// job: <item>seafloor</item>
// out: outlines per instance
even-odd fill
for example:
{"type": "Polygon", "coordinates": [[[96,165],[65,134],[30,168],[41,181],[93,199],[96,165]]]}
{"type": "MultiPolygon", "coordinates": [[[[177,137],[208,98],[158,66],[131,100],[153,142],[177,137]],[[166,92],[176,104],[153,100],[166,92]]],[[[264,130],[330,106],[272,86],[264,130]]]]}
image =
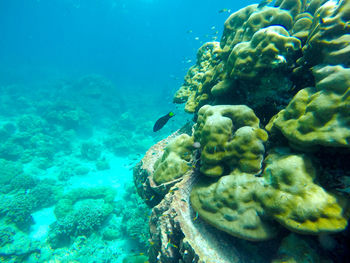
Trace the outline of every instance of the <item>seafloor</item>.
{"type": "Polygon", "coordinates": [[[90,75],[72,79],[61,79],[23,85],[0,85],[0,257],[2,262],[121,262],[125,258],[147,252],[149,241],[148,221],[150,210],[136,193],[132,177],[132,169],[147,149],[165,134],[170,133],[175,129],[174,122],[170,122],[164,130],[156,135],[152,131],[153,124],[159,114],[163,114],[162,105],[152,95],[140,97],[117,93],[118,89],[109,81],[99,75],[90,75]],[[154,104],[160,105],[158,109],[153,108],[154,104]]]}

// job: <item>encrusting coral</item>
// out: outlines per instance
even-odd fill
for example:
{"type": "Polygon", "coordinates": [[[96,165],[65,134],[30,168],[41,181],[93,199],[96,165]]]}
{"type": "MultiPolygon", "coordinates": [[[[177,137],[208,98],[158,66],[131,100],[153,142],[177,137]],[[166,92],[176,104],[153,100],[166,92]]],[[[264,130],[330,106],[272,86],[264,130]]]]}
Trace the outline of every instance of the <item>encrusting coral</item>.
{"type": "Polygon", "coordinates": [[[312,66],[320,64],[350,66],[350,49],[349,45],[350,37],[350,22],[349,24],[350,16],[349,14],[350,10],[350,0],[344,0],[342,1],[327,1],[315,11],[314,18],[306,44],[303,48],[303,61],[312,66]]]}

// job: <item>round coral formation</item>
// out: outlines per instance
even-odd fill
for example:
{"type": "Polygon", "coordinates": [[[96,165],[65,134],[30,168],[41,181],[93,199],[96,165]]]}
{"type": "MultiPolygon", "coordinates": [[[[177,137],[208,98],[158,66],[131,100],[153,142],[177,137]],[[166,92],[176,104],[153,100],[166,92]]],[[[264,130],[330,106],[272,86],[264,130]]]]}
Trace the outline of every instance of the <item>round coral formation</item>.
{"type": "Polygon", "coordinates": [[[243,105],[234,105],[210,106],[206,105],[199,110],[197,123],[195,127],[194,140],[201,144],[201,162],[200,171],[206,175],[214,177],[232,173],[258,173],[260,169],[264,152],[264,148],[263,144],[267,139],[267,133],[263,130],[259,128],[259,120],[251,109],[243,105]]]}
{"type": "Polygon", "coordinates": [[[182,134],[174,139],[166,148],[162,158],[157,161],[154,166],[154,172],[153,179],[157,184],[161,184],[169,182],[174,180],[184,175],[190,168],[191,164],[190,162],[192,154],[193,148],[193,138],[186,134],[182,134]]]}

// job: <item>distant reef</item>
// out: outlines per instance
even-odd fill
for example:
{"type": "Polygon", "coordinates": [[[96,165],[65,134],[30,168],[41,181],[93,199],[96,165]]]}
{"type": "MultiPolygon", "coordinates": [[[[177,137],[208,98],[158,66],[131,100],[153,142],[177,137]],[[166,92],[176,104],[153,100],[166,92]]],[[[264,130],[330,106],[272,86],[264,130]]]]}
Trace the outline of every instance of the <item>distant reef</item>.
{"type": "Polygon", "coordinates": [[[350,0],[333,1],[317,0],[277,0],[273,6],[250,5],[230,15],[226,21],[220,42],[208,42],[198,49],[196,63],[188,71],[183,84],[174,96],[174,103],[185,103],[185,111],[194,114],[195,123],[192,127],[188,125],[151,147],[134,170],[134,180],[139,194],[152,209],[149,225],[151,234],[149,262],[198,262],[215,263],[252,262],[345,262],[350,255],[346,245],[350,240],[348,225],[350,214],[350,101],[350,0]]]}

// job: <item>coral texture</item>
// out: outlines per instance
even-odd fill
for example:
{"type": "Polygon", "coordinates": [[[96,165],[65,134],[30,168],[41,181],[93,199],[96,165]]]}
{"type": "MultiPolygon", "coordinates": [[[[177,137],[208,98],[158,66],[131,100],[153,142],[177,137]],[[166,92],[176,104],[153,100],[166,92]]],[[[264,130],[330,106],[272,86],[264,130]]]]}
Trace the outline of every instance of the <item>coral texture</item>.
{"type": "Polygon", "coordinates": [[[261,167],[264,151],[263,143],[267,140],[268,135],[265,131],[259,128],[259,120],[251,109],[243,105],[233,105],[212,106],[206,105],[199,110],[197,123],[195,127],[194,140],[200,143],[201,147],[201,162],[200,171],[206,175],[213,177],[231,173],[258,173],[261,167]]]}
{"type": "Polygon", "coordinates": [[[316,87],[304,89],[298,92],[286,108],[278,113],[270,122],[266,129],[271,130],[277,127],[289,141],[291,146],[298,149],[311,150],[315,146],[350,147],[350,131],[349,127],[350,119],[350,98],[348,95],[350,91],[350,69],[339,66],[329,66],[315,67],[313,71],[316,79],[316,87]]]}
{"type": "Polygon", "coordinates": [[[191,158],[193,147],[193,138],[186,134],[182,134],[174,139],[165,149],[164,153],[161,159],[156,162],[154,167],[155,171],[153,177],[154,181],[158,184],[161,184],[172,181],[180,177],[186,173],[189,169],[191,164],[189,162],[191,158]]]}

